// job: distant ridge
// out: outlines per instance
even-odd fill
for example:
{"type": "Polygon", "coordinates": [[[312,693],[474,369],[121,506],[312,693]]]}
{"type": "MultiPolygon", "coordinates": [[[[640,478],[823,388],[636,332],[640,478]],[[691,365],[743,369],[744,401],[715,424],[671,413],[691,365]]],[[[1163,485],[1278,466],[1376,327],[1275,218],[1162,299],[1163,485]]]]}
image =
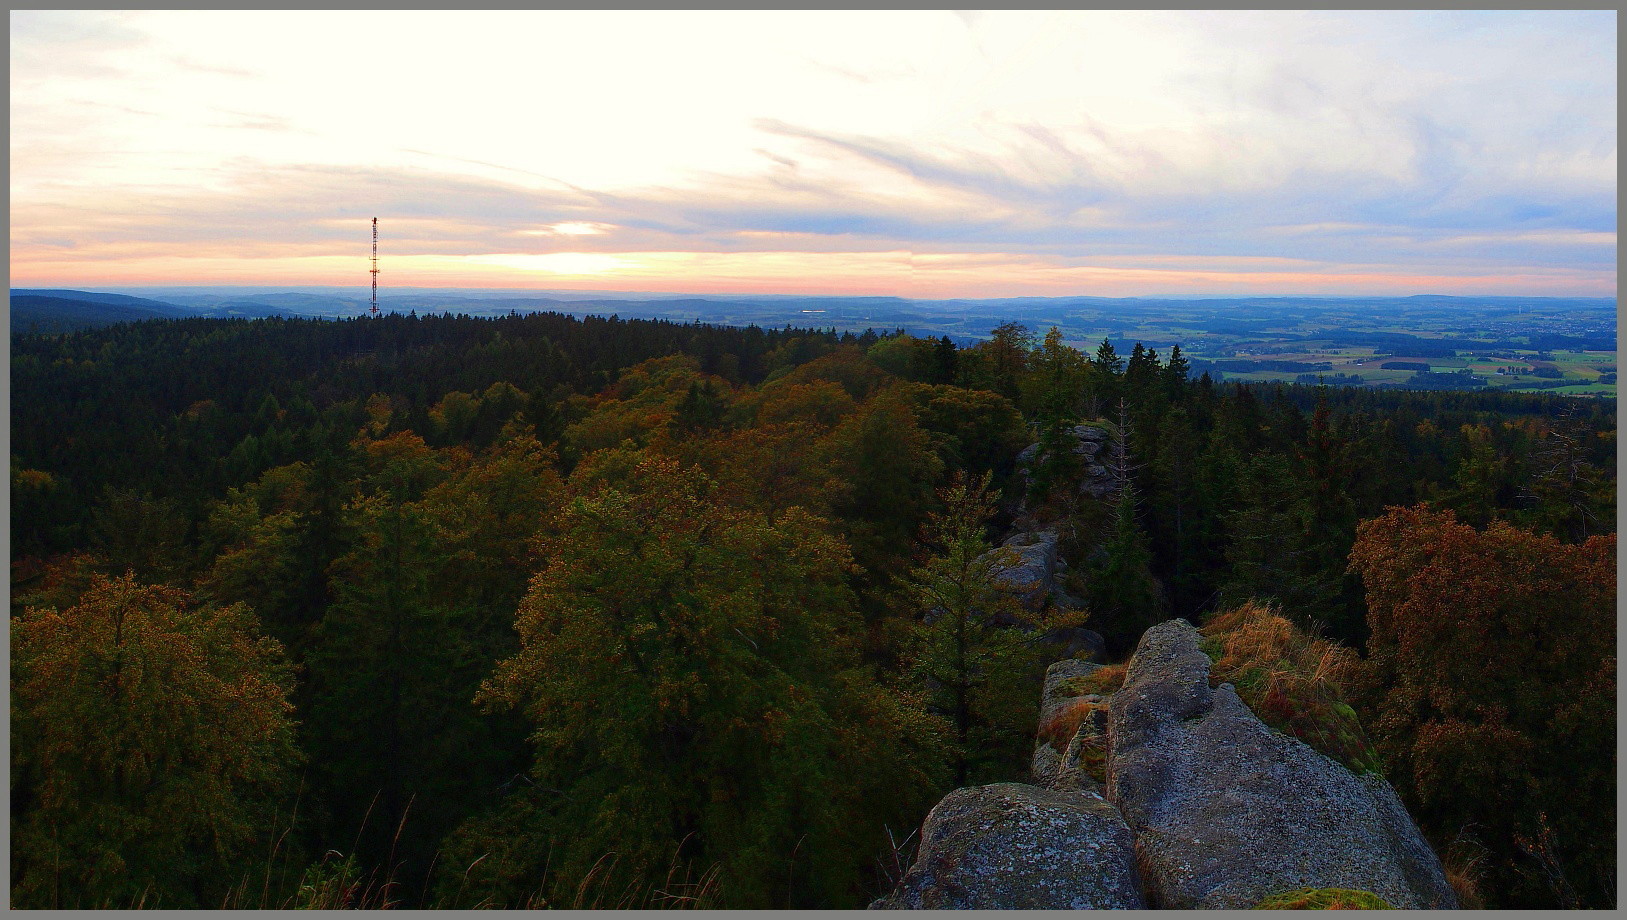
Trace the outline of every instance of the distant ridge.
{"type": "Polygon", "coordinates": [[[12,335],[31,333],[57,333],[135,321],[193,316],[193,312],[169,303],[126,295],[54,289],[11,289],[9,298],[10,328],[12,335]]]}
{"type": "Polygon", "coordinates": [[[183,316],[190,315],[189,311],[171,302],[116,293],[91,292],[65,289],[11,289],[10,294],[13,298],[20,296],[39,296],[127,307],[159,313],[165,315],[183,316]]]}
{"type": "Polygon", "coordinates": [[[60,289],[10,289],[11,329],[13,335],[33,332],[52,334],[125,322],[198,317],[225,318],[252,318],[299,316],[330,317],[354,313],[354,304],[338,298],[300,293],[263,294],[235,297],[208,295],[176,295],[170,300],[159,300],[122,294],[60,289]]]}

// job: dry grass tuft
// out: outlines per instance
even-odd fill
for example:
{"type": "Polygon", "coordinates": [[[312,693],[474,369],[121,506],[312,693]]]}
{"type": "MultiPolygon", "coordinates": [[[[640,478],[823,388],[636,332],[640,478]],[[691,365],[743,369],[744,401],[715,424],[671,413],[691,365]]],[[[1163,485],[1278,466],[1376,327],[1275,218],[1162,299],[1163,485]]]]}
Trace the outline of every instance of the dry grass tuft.
{"type": "Polygon", "coordinates": [[[1110,754],[1110,746],[1108,737],[1104,732],[1080,737],[1080,750],[1078,760],[1079,769],[1098,783],[1105,785],[1107,781],[1107,767],[1110,754]]]}
{"type": "Polygon", "coordinates": [[[1065,753],[1068,744],[1086,721],[1093,718],[1096,712],[1105,713],[1108,705],[1104,702],[1092,702],[1081,699],[1067,706],[1042,723],[1038,733],[1041,740],[1049,744],[1059,753],[1065,753]]]}
{"type": "Polygon", "coordinates": [[[1146,842],[1149,835],[1157,833],[1149,828],[1133,839],[1134,860],[1136,872],[1144,902],[1148,909],[1162,909],[1164,905],[1160,896],[1159,880],[1162,876],[1155,861],[1150,852],[1146,842]]]}
{"type": "Polygon", "coordinates": [[[1454,849],[1448,853],[1447,859],[1443,861],[1444,874],[1457,899],[1459,908],[1465,910],[1482,910],[1486,906],[1480,887],[1482,875],[1480,864],[1483,853],[1466,857],[1461,850],[1454,849]]]}
{"type": "Polygon", "coordinates": [[[1087,675],[1068,679],[1058,684],[1055,695],[1062,696],[1082,696],[1090,694],[1109,696],[1122,688],[1127,674],[1128,662],[1100,666],[1087,675]]]}
{"type": "Polygon", "coordinates": [[[1381,773],[1379,757],[1363,731],[1354,710],[1345,701],[1347,688],[1354,683],[1361,663],[1349,648],[1306,634],[1268,606],[1250,602],[1215,616],[1202,629],[1204,651],[1212,657],[1211,685],[1230,682],[1253,711],[1269,725],[1304,742],[1356,772],[1381,773]]]}
{"type": "Polygon", "coordinates": [[[1392,905],[1372,893],[1358,890],[1334,888],[1303,888],[1270,896],[1256,905],[1255,909],[1300,910],[1355,910],[1394,909],[1392,905]]]}

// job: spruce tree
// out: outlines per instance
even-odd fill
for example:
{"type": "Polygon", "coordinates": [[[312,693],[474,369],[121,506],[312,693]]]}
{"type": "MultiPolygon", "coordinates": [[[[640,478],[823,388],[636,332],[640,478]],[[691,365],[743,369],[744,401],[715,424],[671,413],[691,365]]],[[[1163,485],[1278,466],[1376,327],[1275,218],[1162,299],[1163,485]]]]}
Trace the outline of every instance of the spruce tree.
{"type": "Polygon", "coordinates": [[[989,546],[986,527],[996,510],[995,496],[989,492],[990,475],[986,473],[974,483],[959,475],[938,494],[944,510],[929,515],[923,534],[933,554],[909,573],[908,588],[919,617],[907,661],[911,673],[923,684],[932,708],[948,721],[952,772],[957,786],[1012,778],[1030,745],[1036,700],[1031,681],[1040,663],[1040,652],[1017,625],[1032,618],[1023,609],[1006,575],[1021,562],[1013,550],[989,546]]]}

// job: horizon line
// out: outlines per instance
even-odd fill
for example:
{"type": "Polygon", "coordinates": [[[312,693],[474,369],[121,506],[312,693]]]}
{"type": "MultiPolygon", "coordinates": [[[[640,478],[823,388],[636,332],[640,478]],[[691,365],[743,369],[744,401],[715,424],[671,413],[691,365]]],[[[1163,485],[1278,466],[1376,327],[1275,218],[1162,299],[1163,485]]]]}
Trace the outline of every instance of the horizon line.
{"type": "MultiPolygon", "coordinates": [[[[601,297],[620,295],[690,299],[720,297],[738,300],[756,298],[843,299],[890,299],[913,302],[1053,301],[1083,299],[1127,301],[1144,300],[1186,301],[1281,300],[1404,300],[1408,299],[1545,300],[1580,300],[1617,301],[1618,295],[1577,294],[1463,293],[1446,294],[1421,292],[1409,294],[1381,293],[1320,294],[1239,293],[1196,295],[1110,295],[1083,293],[1071,294],[921,297],[898,294],[854,294],[751,292],[743,293],[725,291],[693,292],[652,289],[587,289],[412,285],[389,289],[396,292],[482,292],[494,294],[601,297]]],[[[371,290],[368,285],[229,283],[195,282],[153,282],[149,281],[78,286],[71,283],[32,282],[26,285],[10,284],[9,290],[75,290],[91,293],[118,293],[117,289],[209,289],[232,288],[296,292],[302,290],[353,291],[365,300],[371,290]]],[[[388,293],[381,289],[381,299],[388,293]]]]}

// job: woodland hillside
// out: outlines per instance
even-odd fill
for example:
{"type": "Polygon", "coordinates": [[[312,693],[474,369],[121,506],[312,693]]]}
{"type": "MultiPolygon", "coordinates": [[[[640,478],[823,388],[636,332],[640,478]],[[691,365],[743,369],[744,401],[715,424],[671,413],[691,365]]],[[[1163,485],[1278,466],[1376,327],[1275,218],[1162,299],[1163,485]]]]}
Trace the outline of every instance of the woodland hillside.
{"type": "MultiPolygon", "coordinates": [[[[373,320],[159,320],[12,339],[12,907],[862,907],[898,884],[927,811],[953,788],[1025,780],[1046,666],[1071,655],[1123,663],[1151,625],[1265,604],[1339,662],[1338,718],[1361,724],[1368,766],[1391,783],[1469,907],[1615,906],[1615,402],[1534,394],[1215,384],[1173,350],[1086,348],[1008,322],[975,347],[905,335],[518,314],[495,318],[397,314],[373,320]],[[1026,514],[1044,521],[1062,558],[1051,593],[1026,596],[984,563],[1026,514]],[[1072,448],[1083,426],[1102,434],[1088,453],[1072,448]],[[1096,633],[1093,648],[1046,640],[1096,633]]],[[[1291,734],[1298,704],[1266,684],[1254,704],[1291,734]]]]}

